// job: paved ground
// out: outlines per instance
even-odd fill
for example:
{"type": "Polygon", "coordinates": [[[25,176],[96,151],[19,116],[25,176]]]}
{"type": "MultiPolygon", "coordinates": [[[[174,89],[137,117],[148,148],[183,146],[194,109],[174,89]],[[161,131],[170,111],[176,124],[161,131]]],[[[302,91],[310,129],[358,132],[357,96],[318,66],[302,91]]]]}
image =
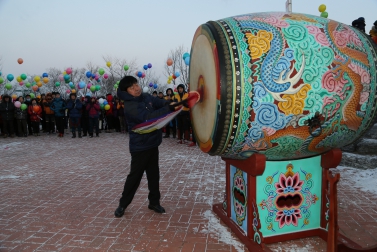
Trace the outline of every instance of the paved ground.
{"type": "MultiPolygon", "coordinates": [[[[108,134],[102,133],[99,138],[72,139],[68,136],[61,139],[55,136],[48,136],[7,139],[0,139],[0,251],[152,251],[247,251],[233,233],[211,211],[212,204],[221,202],[225,183],[224,162],[218,157],[212,157],[203,153],[196,147],[191,148],[177,144],[171,139],[164,139],[160,152],[162,206],[166,207],[167,213],[162,215],[156,214],[147,208],[147,186],[145,176],[132,203],[127,209],[124,218],[114,218],[113,213],[117,205],[129,167],[128,136],[116,133],[108,134]]],[[[377,243],[377,198],[375,194],[362,192],[351,178],[346,177],[339,183],[339,223],[341,232],[364,247],[377,243]]],[[[326,245],[319,237],[269,245],[274,251],[325,251],[326,245]]]]}

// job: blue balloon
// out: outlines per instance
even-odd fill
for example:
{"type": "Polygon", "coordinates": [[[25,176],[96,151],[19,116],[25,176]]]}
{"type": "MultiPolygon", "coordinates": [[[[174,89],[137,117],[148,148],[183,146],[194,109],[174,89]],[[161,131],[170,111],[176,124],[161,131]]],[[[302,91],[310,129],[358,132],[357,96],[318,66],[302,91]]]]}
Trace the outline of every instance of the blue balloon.
{"type": "Polygon", "coordinates": [[[0,75],[1,77],[2,73],[0,70],[0,75]]]}
{"type": "Polygon", "coordinates": [[[64,80],[68,81],[70,78],[70,77],[67,73],[64,77],[64,80]]]}
{"type": "Polygon", "coordinates": [[[14,77],[12,74],[8,74],[7,77],[8,81],[12,82],[11,81],[15,78],[14,77]]]}
{"type": "Polygon", "coordinates": [[[87,72],[86,73],[86,77],[88,78],[92,77],[92,73],[89,71],[87,72]]]}
{"type": "Polygon", "coordinates": [[[154,89],[157,89],[158,85],[156,84],[153,85],[154,89]]]}
{"type": "Polygon", "coordinates": [[[92,76],[90,77],[95,78],[96,76],[96,75],[92,73],[92,76]]]}
{"type": "Polygon", "coordinates": [[[48,74],[47,73],[43,73],[42,76],[43,78],[48,77],[48,74]]]}
{"type": "Polygon", "coordinates": [[[138,77],[142,77],[142,72],[140,70],[137,75],[138,77]]]}
{"type": "Polygon", "coordinates": [[[99,78],[98,77],[97,82],[100,82],[102,80],[99,78]]]}
{"type": "Polygon", "coordinates": [[[186,52],[186,53],[183,54],[183,60],[184,60],[188,57],[190,57],[190,54],[186,52]]]}
{"type": "Polygon", "coordinates": [[[103,104],[106,105],[108,104],[108,101],[106,100],[104,100],[103,104]]]}
{"type": "Polygon", "coordinates": [[[190,56],[189,56],[184,59],[186,60],[184,60],[186,65],[188,66],[190,63],[190,56]]]}
{"type": "Polygon", "coordinates": [[[92,94],[88,92],[86,95],[86,96],[90,96],[91,98],[92,94]]]}
{"type": "Polygon", "coordinates": [[[177,70],[177,73],[176,71],[174,75],[178,78],[180,75],[180,74],[177,70]]]}
{"type": "Polygon", "coordinates": [[[81,89],[85,87],[86,85],[84,81],[80,81],[79,84],[79,88],[81,89]]]}
{"type": "Polygon", "coordinates": [[[145,71],[146,70],[148,69],[148,65],[144,65],[143,67],[145,71]]]}

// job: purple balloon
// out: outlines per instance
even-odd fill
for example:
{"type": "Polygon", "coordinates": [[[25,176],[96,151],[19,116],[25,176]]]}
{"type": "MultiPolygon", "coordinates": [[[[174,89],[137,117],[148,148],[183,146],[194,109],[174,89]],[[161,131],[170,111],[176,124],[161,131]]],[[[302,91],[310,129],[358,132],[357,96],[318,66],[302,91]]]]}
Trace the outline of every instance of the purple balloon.
{"type": "Polygon", "coordinates": [[[150,82],[149,87],[153,87],[153,83],[151,83],[150,82]]]}
{"type": "Polygon", "coordinates": [[[152,64],[150,63],[148,63],[148,68],[151,68],[152,66],[152,64]]]}

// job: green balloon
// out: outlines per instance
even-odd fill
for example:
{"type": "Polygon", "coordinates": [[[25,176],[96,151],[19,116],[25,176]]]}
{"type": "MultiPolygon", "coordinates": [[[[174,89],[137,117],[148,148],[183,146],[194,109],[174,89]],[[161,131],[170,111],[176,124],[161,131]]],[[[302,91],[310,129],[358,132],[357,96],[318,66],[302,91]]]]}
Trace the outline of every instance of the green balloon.
{"type": "Polygon", "coordinates": [[[105,104],[104,106],[104,104],[100,104],[100,108],[103,109],[104,109],[105,104]]]}
{"type": "Polygon", "coordinates": [[[25,80],[27,78],[26,74],[21,74],[21,76],[20,76],[22,80],[25,80]]]}
{"type": "Polygon", "coordinates": [[[61,86],[60,85],[60,82],[56,82],[55,85],[57,87],[61,86]]]}
{"type": "Polygon", "coordinates": [[[101,76],[105,73],[104,69],[102,68],[100,68],[99,71],[98,71],[101,76]]]}
{"type": "Polygon", "coordinates": [[[325,11],[321,13],[321,17],[326,18],[328,17],[328,12],[325,11]]]}
{"type": "Polygon", "coordinates": [[[0,83],[1,85],[4,81],[4,80],[1,76],[0,78],[0,83]]]}
{"type": "Polygon", "coordinates": [[[116,85],[115,83],[114,88],[117,89],[118,87],[117,83],[116,85]]]}
{"type": "Polygon", "coordinates": [[[29,94],[31,98],[35,98],[35,97],[34,93],[31,93],[29,94]]]}
{"type": "Polygon", "coordinates": [[[95,86],[96,90],[97,91],[98,91],[102,88],[98,85],[95,86]]]}
{"type": "Polygon", "coordinates": [[[28,89],[29,87],[30,89],[31,85],[30,83],[26,83],[25,85],[28,89]]]}
{"type": "Polygon", "coordinates": [[[20,108],[22,109],[20,110],[26,110],[27,109],[27,105],[26,104],[22,104],[20,108]]]}
{"type": "Polygon", "coordinates": [[[96,86],[92,85],[90,88],[91,91],[94,92],[96,91],[96,86]]]}
{"type": "Polygon", "coordinates": [[[9,90],[13,87],[12,86],[10,83],[7,83],[5,86],[6,89],[9,90]]]}
{"type": "Polygon", "coordinates": [[[121,81],[117,81],[116,84],[119,84],[120,82],[121,81]]]}
{"type": "Polygon", "coordinates": [[[124,69],[126,72],[129,68],[129,66],[128,65],[124,65],[124,69]]]}

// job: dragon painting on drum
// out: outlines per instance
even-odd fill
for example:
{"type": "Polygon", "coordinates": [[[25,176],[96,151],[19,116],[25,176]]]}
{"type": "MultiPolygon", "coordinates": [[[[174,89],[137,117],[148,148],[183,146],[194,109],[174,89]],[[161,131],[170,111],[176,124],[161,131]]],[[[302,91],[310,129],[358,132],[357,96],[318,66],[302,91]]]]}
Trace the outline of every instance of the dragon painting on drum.
{"type": "Polygon", "coordinates": [[[192,44],[190,68],[190,90],[200,90],[201,100],[192,110],[192,119],[196,139],[201,149],[207,153],[233,159],[246,159],[254,153],[264,154],[268,160],[280,160],[297,159],[319,155],[334,148],[340,148],[357,140],[371,125],[376,114],[377,104],[376,82],[377,52],[375,45],[366,35],[350,26],[328,19],[305,14],[281,13],[268,12],[236,16],[206,23],[197,28],[192,44]]]}

